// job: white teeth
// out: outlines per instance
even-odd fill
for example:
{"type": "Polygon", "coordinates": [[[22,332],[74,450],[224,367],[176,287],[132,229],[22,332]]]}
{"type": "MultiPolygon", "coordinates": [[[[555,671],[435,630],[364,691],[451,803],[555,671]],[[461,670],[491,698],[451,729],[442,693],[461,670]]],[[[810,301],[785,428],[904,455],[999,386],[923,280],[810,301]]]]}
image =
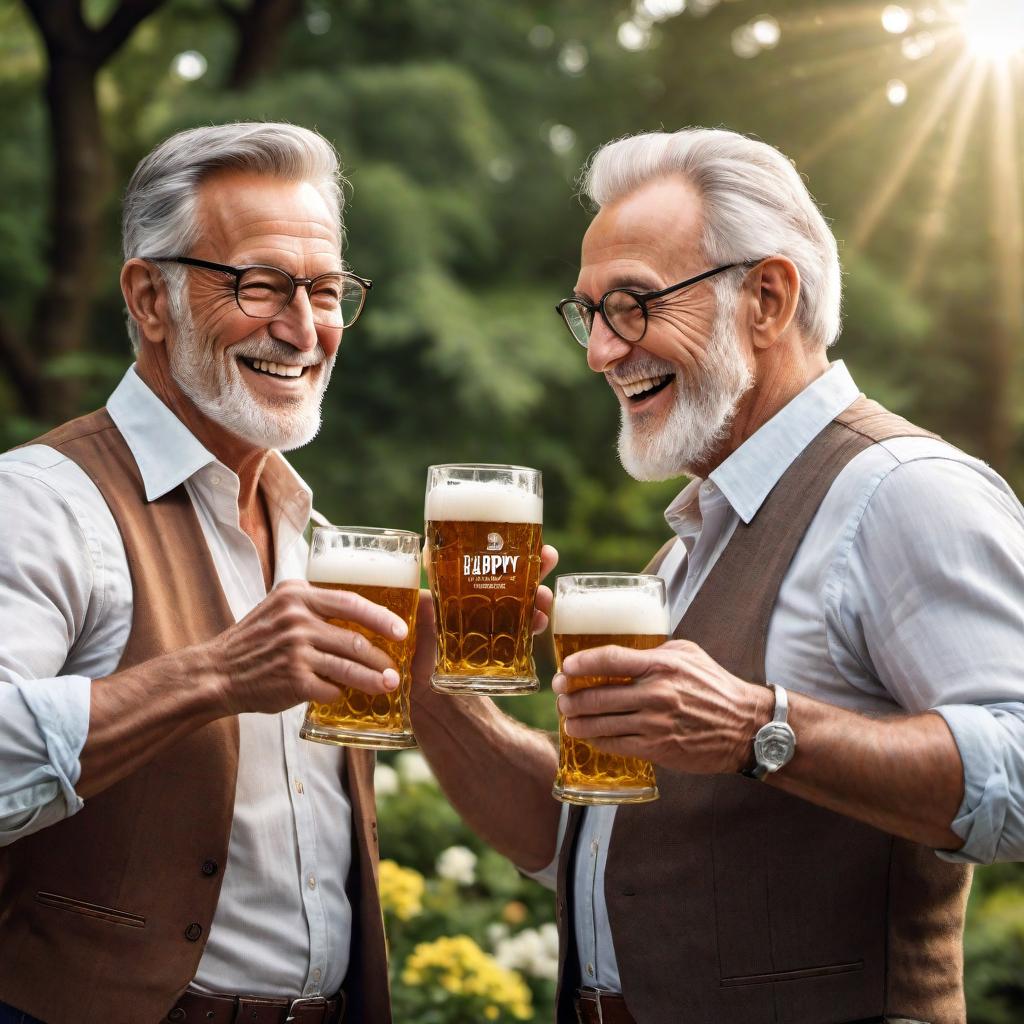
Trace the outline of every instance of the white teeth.
{"type": "Polygon", "coordinates": [[[296,378],[301,376],[304,369],[301,365],[280,364],[263,360],[255,359],[250,360],[253,367],[260,371],[274,375],[292,378],[296,378]]]}
{"type": "Polygon", "coordinates": [[[624,393],[628,397],[633,397],[643,393],[652,389],[668,380],[671,374],[661,375],[662,376],[644,378],[627,383],[623,381],[620,385],[624,393]]]}

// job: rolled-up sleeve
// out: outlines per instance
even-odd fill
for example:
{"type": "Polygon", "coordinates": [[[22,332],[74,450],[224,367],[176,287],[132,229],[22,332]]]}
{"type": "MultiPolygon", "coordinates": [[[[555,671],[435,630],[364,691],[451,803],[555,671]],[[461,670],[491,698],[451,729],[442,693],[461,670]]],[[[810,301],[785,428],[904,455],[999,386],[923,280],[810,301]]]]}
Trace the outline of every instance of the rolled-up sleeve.
{"type": "Polygon", "coordinates": [[[950,828],[965,841],[957,851],[936,851],[942,859],[979,864],[1024,860],[1024,703],[1005,703],[984,706],[956,705],[939,707],[934,710],[944,718],[956,741],[964,767],[964,799],[950,828]]]}
{"type": "Polygon", "coordinates": [[[983,464],[931,458],[900,465],[885,477],[867,504],[847,567],[843,614],[845,634],[859,657],[901,706],[911,713],[932,710],[944,718],[956,741],[964,771],[964,798],[950,828],[965,841],[960,851],[935,851],[943,859],[975,863],[1024,860],[1024,511],[1005,483],[983,464]]]}
{"type": "MultiPolygon", "coordinates": [[[[107,597],[103,564],[111,559],[109,543],[78,499],[92,485],[77,468],[51,450],[36,447],[0,457],[0,520],[5,524],[0,539],[0,621],[4,625],[0,648],[0,845],[6,845],[78,811],[84,805],[75,790],[89,724],[91,679],[103,674],[104,657],[95,648],[106,648],[112,638],[104,635],[107,597]],[[70,493],[61,490],[59,483],[71,479],[70,493]]],[[[105,659],[117,663],[116,638],[105,659]]]]}
{"type": "Polygon", "coordinates": [[[74,788],[80,773],[79,757],[88,733],[91,680],[80,675],[0,683],[0,847],[78,811],[84,805],[74,788]]]}

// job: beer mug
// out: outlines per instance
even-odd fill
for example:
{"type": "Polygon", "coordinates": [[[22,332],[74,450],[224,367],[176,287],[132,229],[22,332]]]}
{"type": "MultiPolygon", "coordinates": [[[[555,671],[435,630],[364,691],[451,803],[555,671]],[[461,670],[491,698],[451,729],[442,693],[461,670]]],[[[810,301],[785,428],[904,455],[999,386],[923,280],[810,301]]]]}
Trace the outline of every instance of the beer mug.
{"type": "Polygon", "coordinates": [[[411,669],[415,645],[415,625],[419,596],[421,535],[412,532],[374,528],[322,526],[313,531],[306,576],[311,585],[325,589],[351,591],[396,613],[409,627],[405,640],[379,635],[359,623],[333,618],[330,623],[360,634],[393,659],[401,681],[395,691],[372,694],[344,685],[337,700],[327,705],[310,701],[300,737],[330,744],[376,749],[416,747],[410,716],[411,669]]]}
{"type": "MultiPolygon", "coordinates": [[[[659,646],[669,638],[669,615],[664,581],[657,576],[615,573],[595,573],[557,576],[552,627],[558,670],[569,655],[591,648],[612,645],[644,650],[659,646]]],[[[578,804],[610,804],[647,802],[659,797],[652,763],[643,759],[600,752],[587,741],[566,735],[563,715],[559,715],[560,755],[553,795],[563,802],[578,804]]],[[[633,683],[630,677],[568,676],[568,691],[573,692],[595,686],[633,683]]]]}
{"type": "Polygon", "coordinates": [[[542,474],[536,469],[504,465],[440,465],[429,467],[425,501],[428,567],[437,625],[437,660],[431,686],[441,692],[509,695],[533,692],[540,688],[533,659],[531,624],[539,579],[542,520],[542,474]]]}

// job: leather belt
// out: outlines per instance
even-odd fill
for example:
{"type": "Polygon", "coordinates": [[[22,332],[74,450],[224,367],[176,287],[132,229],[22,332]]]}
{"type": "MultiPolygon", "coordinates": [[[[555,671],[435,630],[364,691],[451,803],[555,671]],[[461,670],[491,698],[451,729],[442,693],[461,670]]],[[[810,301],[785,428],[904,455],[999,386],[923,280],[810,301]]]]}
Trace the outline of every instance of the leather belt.
{"type": "Polygon", "coordinates": [[[576,991],[575,1007],[578,1024],[637,1024],[626,1006],[624,998],[619,994],[591,988],[581,988],[576,991]]]}
{"type": "Polygon", "coordinates": [[[331,999],[322,996],[293,999],[211,994],[185,991],[164,1019],[171,1024],[340,1024],[345,1014],[345,999],[343,991],[331,999]]]}

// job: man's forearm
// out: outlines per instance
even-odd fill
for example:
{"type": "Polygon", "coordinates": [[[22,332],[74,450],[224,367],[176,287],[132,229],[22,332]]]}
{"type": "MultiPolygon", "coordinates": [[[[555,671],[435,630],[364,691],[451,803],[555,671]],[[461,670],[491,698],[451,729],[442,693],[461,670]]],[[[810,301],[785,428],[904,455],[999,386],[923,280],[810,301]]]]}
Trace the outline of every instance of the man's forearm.
{"type": "Polygon", "coordinates": [[[435,693],[425,684],[415,688],[412,706],[413,722],[417,740],[450,801],[471,828],[489,844],[525,870],[537,871],[551,862],[554,854],[561,808],[550,793],[557,767],[557,752],[549,735],[529,728],[501,712],[491,699],[475,696],[461,697],[435,693]]]}
{"type": "Polygon", "coordinates": [[[196,647],[163,656],[92,682],[88,736],[80,756],[81,774],[75,790],[84,800],[95,795],[140,768],[184,736],[226,714],[227,710],[220,698],[220,675],[205,649],[196,647]]]}
{"type": "Polygon", "coordinates": [[[768,780],[778,788],[891,833],[937,849],[958,849],[963,841],[949,828],[963,800],[963,765],[953,736],[941,715],[928,713],[904,717],[874,719],[791,692],[789,720],[798,740],[793,760],[768,780]]]}

